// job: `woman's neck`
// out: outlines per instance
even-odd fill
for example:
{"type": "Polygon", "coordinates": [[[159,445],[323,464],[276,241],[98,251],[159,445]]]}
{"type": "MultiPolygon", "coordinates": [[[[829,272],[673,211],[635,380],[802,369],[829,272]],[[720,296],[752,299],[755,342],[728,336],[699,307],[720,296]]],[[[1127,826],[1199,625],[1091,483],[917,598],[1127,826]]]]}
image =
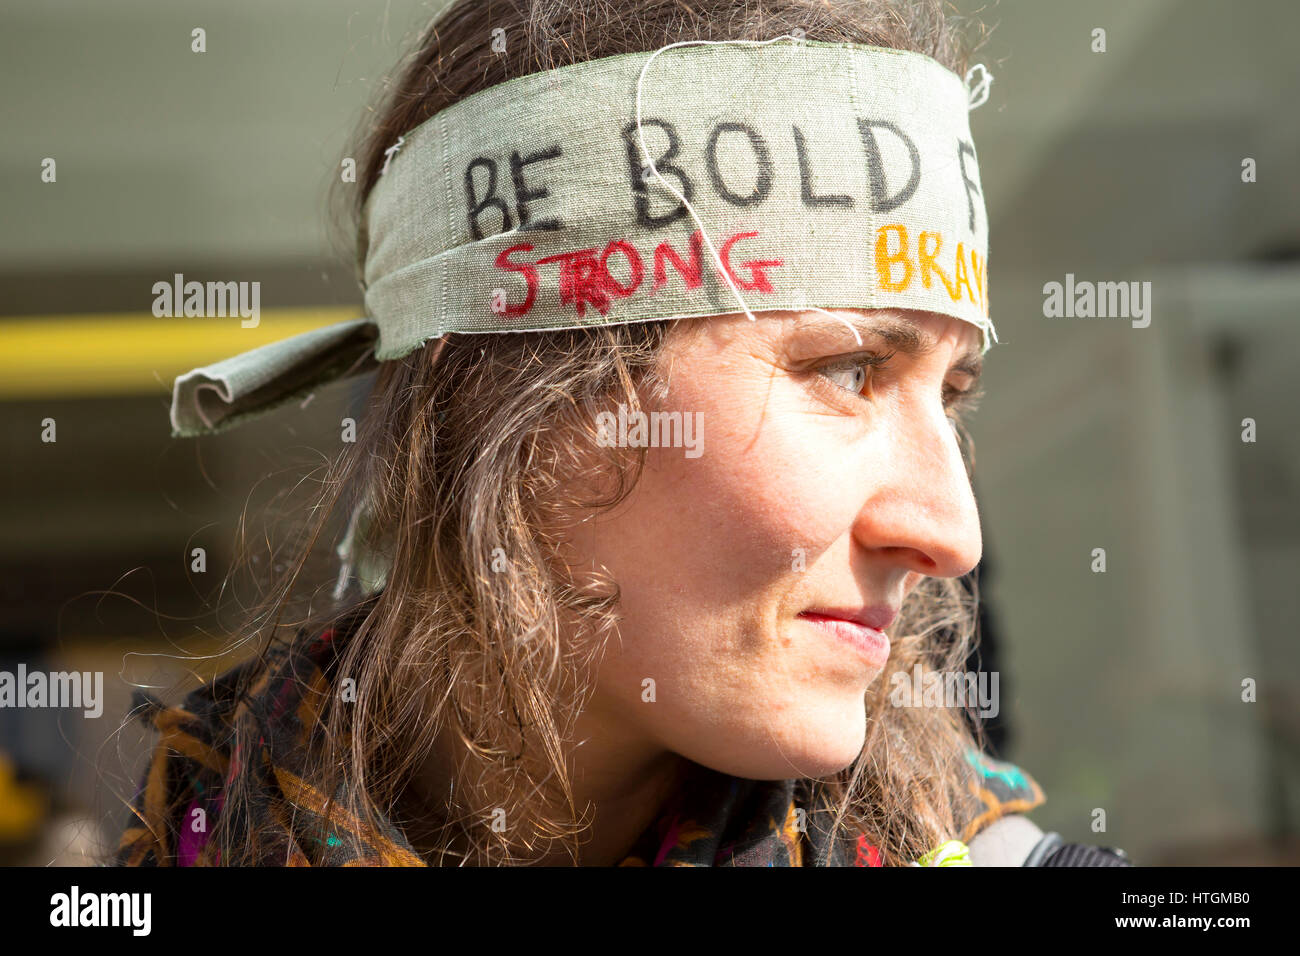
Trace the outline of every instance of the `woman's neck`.
{"type": "MultiPolygon", "coordinates": [[[[579,819],[591,821],[579,836],[578,866],[614,866],[623,860],[684,779],[689,763],[679,755],[656,747],[634,747],[609,729],[612,722],[585,715],[579,719],[574,736],[583,743],[568,754],[574,804],[579,819]]],[[[412,821],[407,828],[407,839],[430,863],[437,863],[445,850],[457,864],[464,859],[470,866],[482,861],[472,846],[473,838],[466,830],[449,837],[446,824],[449,797],[455,805],[485,806],[493,801],[465,799],[464,783],[453,769],[456,765],[441,742],[436,756],[427,760],[402,797],[403,816],[412,821]]],[[[533,865],[571,866],[574,860],[567,841],[560,841],[519,862],[533,865]]],[[[490,826],[493,822],[487,818],[479,825],[490,826]]],[[[458,816],[453,805],[451,817],[458,816]]]]}
{"type": "MultiPolygon", "coordinates": [[[[637,772],[622,779],[594,779],[589,774],[585,786],[576,780],[574,786],[577,807],[590,806],[591,826],[582,834],[578,864],[582,866],[615,866],[626,857],[644,831],[653,824],[664,804],[675,791],[683,778],[687,762],[675,754],[663,750],[658,757],[639,767],[637,772]]],[[[571,855],[562,847],[536,859],[538,865],[572,865],[571,855]]]]}

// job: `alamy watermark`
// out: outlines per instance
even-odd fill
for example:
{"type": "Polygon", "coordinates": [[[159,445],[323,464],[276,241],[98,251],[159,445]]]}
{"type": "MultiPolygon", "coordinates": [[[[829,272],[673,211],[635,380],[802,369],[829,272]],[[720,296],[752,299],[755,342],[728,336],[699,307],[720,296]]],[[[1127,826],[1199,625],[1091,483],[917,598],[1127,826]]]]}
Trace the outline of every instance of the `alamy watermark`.
{"type": "Polygon", "coordinates": [[[19,663],[15,672],[0,670],[0,708],[83,708],[86,718],[99,718],[103,712],[103,672],[57,672],[29,671],[24,663],[19,663]]]}
{"type": "Polygon", "coordinates": [[[82,892],[78,885],[72,885],[69,892],[53,894],[50,899],[51,910],[49,920],[51,926],[68,928],[85,927],[117,927],[130,928],[134,936],[148,936],[151,931],[151,892],[82,892]]]}
{"type": "Polygon", "coordinates": [[[891,676],[890,703],[898,707],[961,707],[970,709],[987,719],[995,718],[1000,711],[999,686],[999,671],[961,672],[922,671],[918,664],[910,675],[900,671],[891,676]]]}
{"type": "Polygon", "coordinates": [[[155,317],[222,317],[238,315],[242,317],[241,328],[255,328],[260,322],[260,281],[201,282],[184,280],[183,274],[177,273],[172,283],[160,281],[153,285],[154,300],[152,311],[155,317]]]}
{"type": "Polygon", "coordinates": [[[630,412],[626,405],[619,403],[617,416],[613,411],[602,411],[595,416],[598,432],[597,440],[600,447],[661,447],[684,448],[686,458],[698,458],[702,454],[703,440],[703,412],[630,412]]]}
{"type": "Polygon", "coordinates": [[[1043,316],[1049,318],[1129,318],[1133,328],[1146,328],[1151,324],[1152,288],[1151,281],[1107,282],[1076,281],[1073,273],[1067,273],[1065,284],[1051,280],[1043,286],[1044,301],[1043,316]]]}

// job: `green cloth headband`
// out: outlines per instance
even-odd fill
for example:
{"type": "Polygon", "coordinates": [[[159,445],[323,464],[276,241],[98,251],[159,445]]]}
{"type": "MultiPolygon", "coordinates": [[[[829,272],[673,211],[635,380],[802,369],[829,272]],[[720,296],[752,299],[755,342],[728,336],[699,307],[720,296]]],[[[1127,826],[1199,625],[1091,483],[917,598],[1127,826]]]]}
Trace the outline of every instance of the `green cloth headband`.
{"type": "Polygon", "coordinates": [[[987,299],[987,219],[967,114],[980,103],[961,78],[924,54],[787,37],[764,41],[689,41],[650,52],[619,55],[519,77],[470,95],[433,116],[395,143],[363,210],[365,317],[316,330],[187,373],[176,380],[171,420],[175,436],[218,431],[320,385],[404,356],[442,334],[560,329],[762,310],[914,308],[953,316],[982,329],[985,350],[996,340],[987,299]]]}

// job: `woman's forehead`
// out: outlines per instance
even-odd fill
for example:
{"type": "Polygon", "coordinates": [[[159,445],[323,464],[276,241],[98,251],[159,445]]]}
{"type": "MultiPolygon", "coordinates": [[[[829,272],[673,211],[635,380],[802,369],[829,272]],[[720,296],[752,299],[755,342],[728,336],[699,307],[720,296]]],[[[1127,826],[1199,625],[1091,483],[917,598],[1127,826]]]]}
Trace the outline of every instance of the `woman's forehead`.
{"type": "MultiPolygon", "coordinates": [[[[949,315],[929,311],[897,308],[867,309],[846,307],[833,309],[765,310],[752,312],[755,318],[762,321],[769,334],[782,335],[840,330],[881,339],[892,347],[908,353],[920,355],[934,350],[940,342],[954,338],[958,352],[973,348],[978,352],[983,337],[980,329],[974,324],[949,315]]],[[[744,312],[730,312],[708,317],[704,321],[716,320],[731,322],[749,319],[744,312]]]]}
{"type": "Polygon", "coordinates": [[[798,310],[764,310],[753,312],[754,322],[743,312],[720,313],[691,321],[677,340],[678,346],[687,348],[702,334],[714,339],[715,348],[743,340],[796,357],[808,359],[823,355],[882,350],[917,358],[938,353],[948,370],[965,373],[978,382],[984,367],[981,330],[974,324],[943,313],[893,308],[875,309],[846,308],[826,309],[815,308],[798,310]]]}

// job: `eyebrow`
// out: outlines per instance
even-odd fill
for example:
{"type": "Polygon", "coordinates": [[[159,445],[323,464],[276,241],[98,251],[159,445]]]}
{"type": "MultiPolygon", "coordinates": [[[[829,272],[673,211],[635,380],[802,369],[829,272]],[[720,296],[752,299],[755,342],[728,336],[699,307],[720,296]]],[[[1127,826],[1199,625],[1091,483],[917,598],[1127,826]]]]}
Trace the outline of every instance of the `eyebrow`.
{"type": "MultiPolygon", "coordinates": [[[[843,331],[847,323],[861,334],[874,336],[890,347],[906,355],[918,357],[930,354],[937,348],[938,340],[907,319],[880,313],[867,316],[851,313],[836,313],[838,319],[818,313],[797,320],[799,330],[814,331],[837,329],[843,331]]],[[[956,371],[972,376],[972,388],[983,371],[983,358],[977,347],[962,353],[950,367],[950,371],[956,371]]]]}

